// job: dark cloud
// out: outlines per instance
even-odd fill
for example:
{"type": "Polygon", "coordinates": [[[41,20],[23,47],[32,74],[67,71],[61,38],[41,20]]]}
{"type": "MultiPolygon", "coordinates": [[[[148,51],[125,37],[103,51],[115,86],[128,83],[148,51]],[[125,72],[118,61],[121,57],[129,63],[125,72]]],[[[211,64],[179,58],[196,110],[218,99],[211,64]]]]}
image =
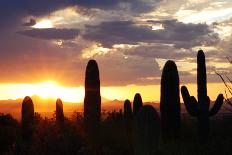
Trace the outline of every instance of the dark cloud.
{"type": "Polygon", "coordinates": [[[204,24],[196,24],[190,23],[186,24],[181,22],[176,21],[178,20],[173,20],[155,21],[151,21],[151,20],[147,22],[149,23],[158,24],[162,24],[164,28],[163,33],[167,34],[162,37],[166,40],[176,40],[176,39],[180,41],[187,41],[192,40],[198,37],[198,36],[205,35],[211,32],[208,25],[204,24]]]}
{"type": "Polygon", "coordinates": [[[18,32],[16,33],[31,37],[35,38],[46,39],[53,39],[68,40],[73,39],[79,35],[80,31],[79,29],[60,29],[52,28],[48,28],[46,29],[34,29],[23,31],[18,32]]]}
{"type": "Polygon", "coordinates": [[[144,12],[152,10],[161,0],[19,0],[1,0],[0,5],[0,7],[1,27],[2,25],[6,26],[11,23],[14,23],[15,21],[19,22],[23,17],[30,16],[40,16],[47,15],[52,12],[72,6],[76,6],[85,8],[89,9],[94,8],[108,10],[118,10],[127,8],[128,7],[123,7],[124,5],[122,4],[127,4],[129,5],[129,9],[134,11],[135,12],[144,12]]]}
{"type": "Polygon", "coordinates": [[[131,49],[124,50],[124,54],[129,55],[135,55],[143,57],[159,58],[164,59],[180,60],[185,58],[194,57],[195,57],[196,53],[196,51],[179,49],[171,45],[163,44],[144,44],[146,45],[142,45],[135,47],[129,48],[131,49]]]}
{"type": "Polygon", "coordinates": [[[138,85],[143,84],[154,84],[159,82],[159,78],[161,74],[159,65],[158,64],[154,58],[146,58],[135,56],[130,56],[125,58],[125,57],[122,53],[116,52],[112,52],[114,53],[109,53],[105,55],[99,55],[94,57],[97,61],[99,65],[101,76],[102,84],[105,85],[123,85],[134,84],[138,85]]]}
{"type": "Polygon", "coordinates": [[[156,30],[152,30],[152,28],[147,26],[139,25],[131,21],[121,21],[103,22],[98,25],[86,25],[86,31],[83,37],[88,40],[91,40],[96,42],[100,42],[103,46],[107,47],[111,47],[115,44],[138,44],[139,42],[148,43],[152,43],[154,42],[159,43],[174,44],[174,46],[178,46],[180,48],[188,48],[193,45],[195,46],[204,44],[204,40],[199,38],[203,38],[212,32],[209,27],[205,24],[186,24],[179,22],[176,20],[168,20],[164,21],[147,21],[150,23],[156,24],[158,23],[163,25],[164,29],[156,30]],[[200,39],[200,41],[197,40],[200,39]]]}
{"type": "Polygon", "coordinates": [[[31,19],[27,22],[23,23],[23,26],[34,26],[36,24],[36,20],[35,19],[31,19]]]}
{"type": "Polygon", "coordinates": [[[109,10],[109,9],[113,10],[112,9],[122,10],[120,9],[128,9],[134,12],[140,12],[138,13],[146,12],[150,11],[155,8],[157,4],[163,0],[102,0],[98,1],[94,0],[79,0],[78,5],[89,8],[96,8],[109,10]]]}
{"type": "Polygon", "coordinates": [[[138,42],[145,41],[149,41],[153,40],[154,36],[151,29],[147,28],[149,27],[137,26],[134,22],[130,21],[114,21],[110,22],[103,22],[99,25],[86,25],[86,31],[84,35],[83,36],[85,39],[94,41],[99,42],[104,46],[107,47],[111,47],[115,44],[137,44],[138,42]]]}

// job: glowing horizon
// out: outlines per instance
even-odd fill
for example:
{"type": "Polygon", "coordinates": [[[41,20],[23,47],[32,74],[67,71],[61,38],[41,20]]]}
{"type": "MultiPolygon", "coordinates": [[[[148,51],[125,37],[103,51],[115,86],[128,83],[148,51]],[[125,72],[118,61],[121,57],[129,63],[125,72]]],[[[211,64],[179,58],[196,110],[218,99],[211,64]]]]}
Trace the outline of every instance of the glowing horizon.
{"type": "MultiPolygon", "coordinates": [[[[61,98],[65,102],[82,103],[84,99],[84,86],[74,87],[68,87],[60,85],[54,81],[45,81],[40,83],[30,84],[14,84],[10,83],[6,84],[0,84],[0,91],[2,92],[0,96],[0,100],[16,99],[23,98],[26,96],[32,96],[36,95],[44,99],[49,98],[54,98],[52,99],[61,98]]],[[[109,100],[115,100],[115,99],[123,101],[123,100],[128,99],[132,101],[135,93],[140,93],[144,102],[160,102],[160,85],[128,85],[126,86],[113,86],[101,87],[101,94],[102,98],[109,100]]],[[[219,93],[223,93],[224,89],[223,83],[208,83],[208,95],[210,96],[211,100],[215,100],[219,93]]],[[[197,84],[185,84],[188,88],[191,95],[197,96],[197,84]]],[[[180,97],[182,101],[182,98],[180,93],[180,97]]]]}

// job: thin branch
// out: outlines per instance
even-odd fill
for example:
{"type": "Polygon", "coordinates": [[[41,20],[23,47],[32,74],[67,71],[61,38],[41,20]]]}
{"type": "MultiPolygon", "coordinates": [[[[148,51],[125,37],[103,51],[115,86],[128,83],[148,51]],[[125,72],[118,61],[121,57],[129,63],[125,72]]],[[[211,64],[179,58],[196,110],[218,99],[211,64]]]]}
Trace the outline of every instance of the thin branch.
{"type": "Polygon", "coordinates": [[[232,64],[232,60],[231,59],[228,55],[226,58],[229,62],[230,63],[232,64]]]}
{"type": "Polygon", "coordinates": [[[225,100],[231,107],[232,105],[232,104],[228,97],[226,90],[225,89],[225,93],[226,97],[225,100]]]}
{"type": "Polygon", "coordinates": [[[228,81],[232,84],[232,80],[226,75],[225,75],[228,81]]]}
{"type": "Polygon", "coordinates": [[[232,89],[227,83],[222,76],[223,75],[221,75],[215,71],[215,72],[221,79],[226,87],[230,93],[231,95],[232,93],[232,89]]]}
{"type": "Polygon", "coordinates": [[[228,111],[232,112],[232,109],[226,108],[228,107],[223,106],[224,109],[228,111]]]}

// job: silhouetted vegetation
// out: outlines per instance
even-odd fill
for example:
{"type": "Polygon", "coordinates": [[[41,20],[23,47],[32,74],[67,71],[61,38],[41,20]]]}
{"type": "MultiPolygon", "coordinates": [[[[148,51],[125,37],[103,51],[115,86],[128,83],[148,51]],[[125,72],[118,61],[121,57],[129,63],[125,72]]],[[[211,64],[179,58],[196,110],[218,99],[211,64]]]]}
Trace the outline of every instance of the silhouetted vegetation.
{"type": "Polygon", "coordinates": [[[125,100],[124,105],[124,116],[125,120],[131,120],[133,116],[131,105],[131,104],[130,100],[125,100]]]}
{"type": "MultiPolygon", "coordinates": [[[[230,76],[231,76],[231,72],[227,73],[229,72],[225,73],[221,73],[215,72],[221,79],[225,86],[225,100],[227,104],[231,107],[232,107],[232,103],[231,99],[232,95],[232,80],[230,76]]],[[[232,60],[231,57],[226,57],[229,63],[232,64],[232,60]]],[[[232,112],[232,108],[225,108],[229,111],[232,112]]]]}
{"type": "Polygon", "coordinates": [[[20,128],[19,124],[11,115],[7,114],[0,113],[0,154],[4,153],[2,152],[7,152],[13,149],[15,143],[20,133],[20,128]]]}
{"type": "Polygon", "coordinates": [[[22,124],[22,137],[24,141],[28,141],[28,143],[31,139],[33,134],[34,128],[34,106],[32,100],[29,96],[26,96],[23,101],[22,106],[22,120],[21,118],[22,124]]]}
{"type": "Polygon", "coordinates": [[[62,99],[57,99],[56,104],[56,121],[60,123],[62,123],[64,120],[63,105],[62,101],[60,100],[62,99]]]}
{"type": "Polygon", "coordinates": [[[155,154],[157,151],[159,146],[160,126],[160,119],[158,114],[156,110],[150,105],[146,105],[142,107],[138,112],[135,119],[134,131],[135,145],[134,150],[135,155],[148,155],[155,154]]]}
{"type": "Polygon", "coordinates": [[[177,68],[176,63],[170,60],[168,61],[167,61],[163,69],[163,71],[161,81],[161,93],[160,106],[161,118],[162,134],[162,138],[165,140],[175,139],[178,137],[180,128],[180,105],[179,84],[179,77],[177,68]]]}
{"type": "Polygon", "coordinates": [[[197,117],[198,121],[198,125],[199,135],[200,139],[204,141],[207,140],[209,133],[209,127],[210,129],[209,122],[209,117],[212,116],[216,115],[217,113],[220,109],[223,103],[223,99],[224,99],[222,94],[219,94],[212,108],[210,110],[210,99],[207,95],[207,77],[206,73],[205,56],[203,51],[199,49],[197,57],[197,74],[198,100],[198,102],[194,96],[190,96],[188,91],[186,87],[182,86],[181,90],[183,99],[185,104],[186,108],[190,115],[197,117]]]}
{"type": "Polygon", "coordinates": [[[134,117],[142,106],[143,106],[142,99],[141,95],[138,93],[136,93],[134,97],[133,106],[133,111],[134,117]]]}
{"type": "Polygon", "coordinates": [[[85,82],[85,88],[84,107],[84,122],[86,135],[88,138],[90,145],[96,149],[97,152],[100,148],[98,146],[99,136],[98,138],[99,132],[98,134],[99,129],[101,113],[101,101],[100,88],[100,84],[99,71],[97,63],[95,60],[90,60],[87,65],[86,69],[85,82]]]}

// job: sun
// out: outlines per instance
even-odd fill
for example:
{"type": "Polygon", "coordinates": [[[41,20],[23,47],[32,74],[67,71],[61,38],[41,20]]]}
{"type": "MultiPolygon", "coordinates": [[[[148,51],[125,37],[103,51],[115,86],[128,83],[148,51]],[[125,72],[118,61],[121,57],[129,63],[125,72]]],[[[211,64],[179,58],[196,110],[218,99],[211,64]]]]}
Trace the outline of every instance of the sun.
{"type": "Polygon", "coordinates": [[[58,84],[57,82],[53,81],[46,81],[41,83],[33,84],[33,86],[31,92],[33,92],[34,95],[37,95],[45,99],[47,98],[51,98],[55,99],[60,98],[64,101],[69,102],[81,102],[83,101],[84,93],[84,88],[82,87],[65,87],[58,84]]]}
{"type": "Polygon", "coordinates": [[[43,82],[35,85],[36,87],[35,86],[36,90],[36,94],[40,96],[41,97],[46,98],[50,97],[54,98],[59,97],[59,96],[62,92],[60,91],[60,87],[56,82],[52,81],[45,81],[47,82],[43,82]]]}
{"type": "Polygon", "coordinates": [[[42,20],[37,23],[33,26],[31,27],[40,29],[47,28],[53,28],[53,24],[51,20],[47,19],[43,19],[45,20],[42,20]]]}

